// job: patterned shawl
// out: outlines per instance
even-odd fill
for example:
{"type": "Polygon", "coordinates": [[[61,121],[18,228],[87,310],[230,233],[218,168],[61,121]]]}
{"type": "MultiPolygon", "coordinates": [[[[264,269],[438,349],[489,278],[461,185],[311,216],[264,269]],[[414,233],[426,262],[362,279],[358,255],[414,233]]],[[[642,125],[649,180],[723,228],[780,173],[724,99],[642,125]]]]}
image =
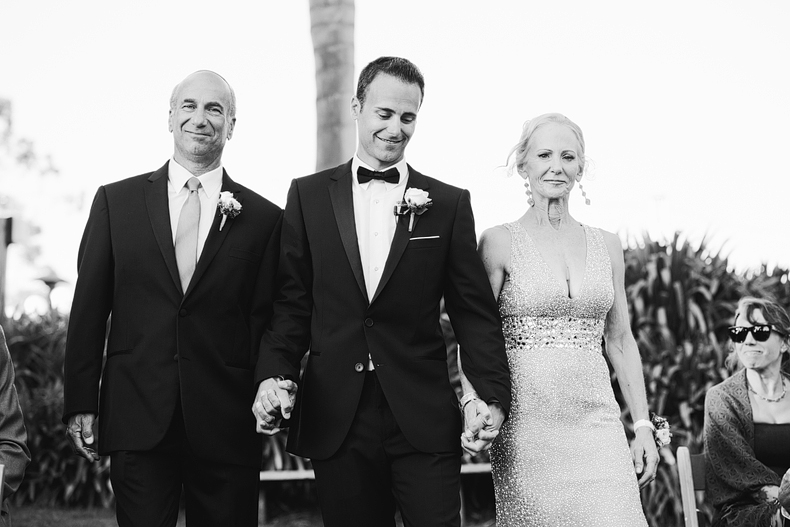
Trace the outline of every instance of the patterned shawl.
{"type": "Polygon", "coordinates": [[[776,473],[755,458],[753,416],[746,383],[746,370],[743,369],[709,390],[705,400],[704,441],[706,457],[706,494],[716,509],[713,521],[713,527],[770,527],[778,509],[778,503],[759,502],[752,494],[767,485],[780,485],[780,478],[776,473]]]}

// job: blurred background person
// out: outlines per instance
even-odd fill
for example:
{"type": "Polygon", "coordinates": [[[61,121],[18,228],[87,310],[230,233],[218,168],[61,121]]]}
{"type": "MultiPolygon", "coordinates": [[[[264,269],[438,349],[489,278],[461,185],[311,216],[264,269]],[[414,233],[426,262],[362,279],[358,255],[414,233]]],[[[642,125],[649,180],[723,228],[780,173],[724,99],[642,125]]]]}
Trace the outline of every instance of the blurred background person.
{"type": "Polygon", "coordinates": [[[707,392],[705,404],[704,441],[706,457],[707,496],[715,508],[713,527],[756,527],[790,525],[783,517],[778,499],[780,482],[790,466],[790,397],[786,397],[789,381],[786,368],[790,346],[790,317],[782,306],[770,300],[746,297],[740,300],[729,334],[733,344],[728,363],[738,368],[737,372],[707,392]]]}
{"type": "Polygon", "coordinates": [[[8,498],[17,490],[23,479],[25,470],[31,458],[29,450],[26,444],[27,436],[24,420],[14,382],[15,377],[13,365],[2,327],[0,327],[0,464],[4,465],[4,483],[2,487],[2,508],[0,514],[0,526],[6,527],[11,525],[7,505],[8,498]]]}

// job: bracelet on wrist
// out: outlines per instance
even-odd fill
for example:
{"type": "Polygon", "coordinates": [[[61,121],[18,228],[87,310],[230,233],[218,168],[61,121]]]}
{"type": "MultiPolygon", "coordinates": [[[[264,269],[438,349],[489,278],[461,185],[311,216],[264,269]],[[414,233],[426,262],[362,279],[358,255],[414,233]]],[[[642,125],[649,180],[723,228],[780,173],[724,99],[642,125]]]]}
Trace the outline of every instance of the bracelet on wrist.
{"type": "Polygon", "coordinates": [[[650,419],[641,419],[636,421],[633,426],[634,433],[636,433],[639,428],[649,428],[651,431],[656,445],[659,449],[670,444],[672,435],[668,421],[664,418],[650,411],[650,419]]]}
{"type": "Polygon", "coordinates": [[[459,407],[462,411],[466,404],[474,400],[480,400],[478,394],[474,391],[467,393],[463,395],[459,402],[459,407]]]}
{"type": "Polygon", "coordinates": [[[645,427],[648,428],[653,432],[655,432],[655,427],[652,422],[646,419],[640,419],[635,422],[633,428],[635,433],[639,428],[645,427]]]}

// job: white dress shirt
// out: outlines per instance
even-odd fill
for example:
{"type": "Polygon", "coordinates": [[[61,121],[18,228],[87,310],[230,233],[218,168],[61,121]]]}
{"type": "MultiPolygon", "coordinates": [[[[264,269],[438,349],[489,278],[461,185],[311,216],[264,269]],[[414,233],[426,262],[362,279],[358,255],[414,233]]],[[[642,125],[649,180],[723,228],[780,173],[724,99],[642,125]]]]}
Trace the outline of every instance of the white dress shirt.
{"type": "Polygon", "coordinates": [[[394,206],[402,200],[408,180],[408,167],[404,158],[394,165],[400,175],[398,183],[389,183],[379,180],[372,180],[361,185],[357,178],[357,168],[361,166],[373,170],[370,166],[361,161],[356,154],[352,161],[352,190],[356,230],[368,299],[372,300],[381,278],[394,236],[398,217],[394,215],[394,206]]]}
{"type": "Polygon", "coordinates": [[[217,212],[217,206],[222,183],[223,169],[221,165],[217,168],[199,176],[195,176],[171,158],[168,168],[168,198],[171,229],[174,246],[178,223],[181,211],[189,193],[186,183],[191,177],[198,177],[201,183],[198,193],[201,207],[198,234],[197,255],[199,260],[209,232],[217,212]]]}

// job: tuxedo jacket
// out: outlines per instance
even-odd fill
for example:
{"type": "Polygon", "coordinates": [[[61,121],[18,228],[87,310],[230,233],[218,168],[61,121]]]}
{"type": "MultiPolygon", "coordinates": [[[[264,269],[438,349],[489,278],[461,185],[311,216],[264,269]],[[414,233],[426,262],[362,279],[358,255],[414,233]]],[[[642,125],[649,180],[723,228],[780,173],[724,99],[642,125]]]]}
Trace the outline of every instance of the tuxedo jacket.
{"type": "Polygon", "coordinates": [[[77,256],[79,273],[70,317],[65,364],[64,422],[74,413],[98,413],[98,450],[101,455],[120,450],[145,451],[159,444],[180,404],[187,437],[197,455],[207,460],[260,467],[261,443],[250,407],[255,395],[254,373],[262,332],[270,320],[283,210],[255,193],[235,182],[224,171],[221,190],[231,192],[242,205],[241,213],[220,227],[220,211],[200,211],[216,215],[188,288],[182,292],[177,265],[168,206],[168,163],[159,170],[100,187],[95,197],[77,256]],[[103,365],[108,316],[110,320],[103,365]]]}
{"type": "Polygon", "coordinates": [[[409,216],[392,217],[398,223],[380,282],[372,299],[367,296],[355,225],[351,163],[292,181],[284,216],[279,268],[280,296],[275,304],[271,330],[265,334],[256,372],[256,382],[277,375],[299,378],[301,357],[309,350],[308,360],[299,385],[296,408],[290,420],[288,448],[292,453],[323,460],[335,453],[346,436],[356,412],[370,355],[389,405],[408,442],[423,452],[460,452],[460,412],[448,375],[446,349],[440,325],[440,302],[443,297],[461,348],[464,371],[484,401],[498,400],[507,411],[510,400],[510,382],[498,309],[484,268],[476,252],[476,237],[469,193],[423,175],[410,167],[407,187],[426,190],[433,205],[414,219],[413,231],[409,232],[409,216]]]}

